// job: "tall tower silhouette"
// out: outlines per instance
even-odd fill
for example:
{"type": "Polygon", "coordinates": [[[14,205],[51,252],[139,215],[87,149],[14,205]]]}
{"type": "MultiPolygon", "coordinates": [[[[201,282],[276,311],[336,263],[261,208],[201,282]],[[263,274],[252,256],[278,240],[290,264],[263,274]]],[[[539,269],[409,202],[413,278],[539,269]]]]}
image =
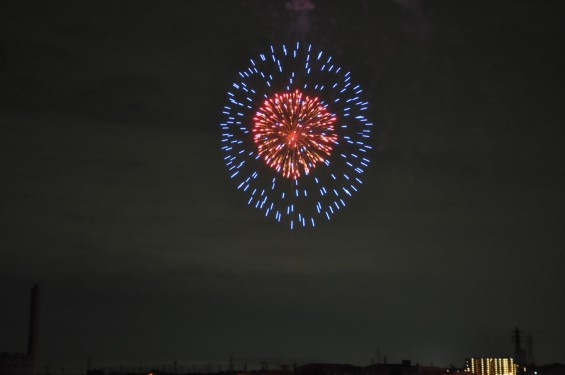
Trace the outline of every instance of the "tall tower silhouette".
{"type": "Polygon", "coordinates": [[[514,358],[515,362],[519,365],[525,365],[525,353],[521,345],[521,334],[520,330],[517,326],[514,331],[512,336],[514,343],[514,358]]]}
{"type": "Polygon", "coordinates": [[[27,354],[34,358],[36,353],[37,339],[38,332],[39,314],[39,301],[40,293],[39,288],[36,283],[31,290],[30,311],[29,328],[28,345],[28,349],[27,354]]]}
{"type": "Polygon", "coordinates": [[[533,341],[532,336],[533,335],[529,334],[527,339],[528,355],[528,364],[530,365],[534,365],[535,361],[534,362],[533,347],[533,341]]]}

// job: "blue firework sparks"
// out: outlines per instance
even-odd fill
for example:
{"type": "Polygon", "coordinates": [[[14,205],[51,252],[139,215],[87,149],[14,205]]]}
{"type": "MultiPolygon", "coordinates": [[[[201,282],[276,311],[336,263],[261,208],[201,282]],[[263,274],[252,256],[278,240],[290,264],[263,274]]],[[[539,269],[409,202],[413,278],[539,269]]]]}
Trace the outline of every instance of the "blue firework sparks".
{"type": "MultiPolygon", "coordinates": [[[[247,203],[280,222],[289,222],[290,228],[316,226],[320,219],[328,220],[346,205],[347,199],[357,192],[363,181],[363,174],[369,164],[370,138],[373,124],[364,116],[369,103],[363,98],[363,89],[352,81],[351,73],[333,62],[333,58],[320,50],[315,50],[312,45],[296,43],[292,46],[282,45],[278,47],[271,46],[269,52],[251,60],[248,68],[242,71],[228,92],[228,102],[223,109],[224,118],[221,124],[224,159],[231,178],[235,181],[236,187],[247,195],[247,203]],[[254,118],[264,103],[277,103],[289,113],[294,113],[283,103],[278,103],[279,98],[297,90],[304,93],[304,97],[316,98],[324,110],[328,110],[335,119],[335,132],[337,139],[330,154],[321,163],[309,165],[309,172],[296,178],[285,177],[275,168],[269,167],[259,153],[253,134],[254,118]]],[[[301,127],[301,118],[292,118],[287,125],[301,127]]],[[[273,127],[286,125],[274,121],[273,127]]]]}

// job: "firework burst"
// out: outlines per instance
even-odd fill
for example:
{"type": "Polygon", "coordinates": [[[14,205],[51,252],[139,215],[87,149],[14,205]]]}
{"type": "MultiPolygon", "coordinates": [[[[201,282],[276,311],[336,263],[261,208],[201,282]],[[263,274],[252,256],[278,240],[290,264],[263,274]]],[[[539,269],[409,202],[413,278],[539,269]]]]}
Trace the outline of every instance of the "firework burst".
{"type": "Polygon", "coordinates": [[[297,44],[291,48],[284,45],[277,48],[271,47],[269,54],[260,54],[257,59],[251,59],[249,67],[241,72],[228,93],[228,102],[223,111],[224,119],[222,123],[222,149],[225,154],[224,159],[231,178],[236,181],[236,187],[248,195],[248,203],[276,220],[289,222],[292,229],[296,226],[316,226],[319,218],[329,219],[339,210],[346,206],[347,198],[357,191],[362,182],[362,176],[369,163],[368,154],[372,147],[367,143],[370,138],[372,124],[364,116],[368,103],[362,98],[363,92],[359,85],[352,82],[350,73],[332,62],[332,57],[314,49],[311,45],[297,44]]]}
{"type": "Polygon", "coordinates": [[[297,179],[303,174],[307,174],[319,163],[323,163],[332,151],[332,145],[337,142],[337,136],[334,131],[335,116],[328,112],[327,108],[321,104],[317,97],[313,98],[303,95],[298,89],[290,93],[275,94],[273,98],[266,99],[264,103],[254,117],[254,140],[257,145],[259,154],[268,165],[287,178],[297,179]]]}

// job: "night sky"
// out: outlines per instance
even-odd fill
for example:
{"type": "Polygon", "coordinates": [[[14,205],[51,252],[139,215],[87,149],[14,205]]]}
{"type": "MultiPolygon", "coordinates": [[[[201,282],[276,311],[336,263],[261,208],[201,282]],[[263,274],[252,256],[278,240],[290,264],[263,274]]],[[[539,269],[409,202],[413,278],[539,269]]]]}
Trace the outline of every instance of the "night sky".
{"type": "Polygon", "coordinates": [[[560,1],[429,1],[425,0],[339,1],[312,0],[317,7],[303,17],[284,6],[287,1],[162,1],[0,2],[0,351],[18,352],[26,350],[29,291],[35,282],[42,288],[38,366],[77,372],[90,355],[94,366],[166,362],[227,364],[228,358],[290,362],[328,361],[367,365],[379,353],[393,363],[410,358],[413,363],[462,366],[468,356],[513,356],[512,330],[517,326],[533,337],[535,363],[565,362],[565,111],[563,89],[564,4],[560,1]],[[361,190],[335,218],[314,229],[292,231],[250,207],[229,178],[220,147],[220,122],[227,91],[239,70],[271,44],[298,40],[309,41],[332,54],[365,89],[370,105],[368,117],[376,124],[372,162],[361,190]]]}

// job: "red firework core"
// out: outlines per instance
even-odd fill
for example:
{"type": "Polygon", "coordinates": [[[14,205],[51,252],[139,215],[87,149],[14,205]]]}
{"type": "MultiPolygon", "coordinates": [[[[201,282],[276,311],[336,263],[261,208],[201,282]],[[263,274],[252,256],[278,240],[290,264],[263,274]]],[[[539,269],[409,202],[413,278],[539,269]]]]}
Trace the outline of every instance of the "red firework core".
{"type": "Polygon", "coordinates": [[[334,127],[336,116],[330,113],[325,105],[320,102],[319,98],[306,96],[298,90],[291,92],[278,93],[266,100],[254,116],[253,139],[258,148],[258,153],[267,164],[285,177],[296,180],[303,174],[307,175],[317,164],[325,162],[330,155],[333,147],[338,142],[334,127]]]}

